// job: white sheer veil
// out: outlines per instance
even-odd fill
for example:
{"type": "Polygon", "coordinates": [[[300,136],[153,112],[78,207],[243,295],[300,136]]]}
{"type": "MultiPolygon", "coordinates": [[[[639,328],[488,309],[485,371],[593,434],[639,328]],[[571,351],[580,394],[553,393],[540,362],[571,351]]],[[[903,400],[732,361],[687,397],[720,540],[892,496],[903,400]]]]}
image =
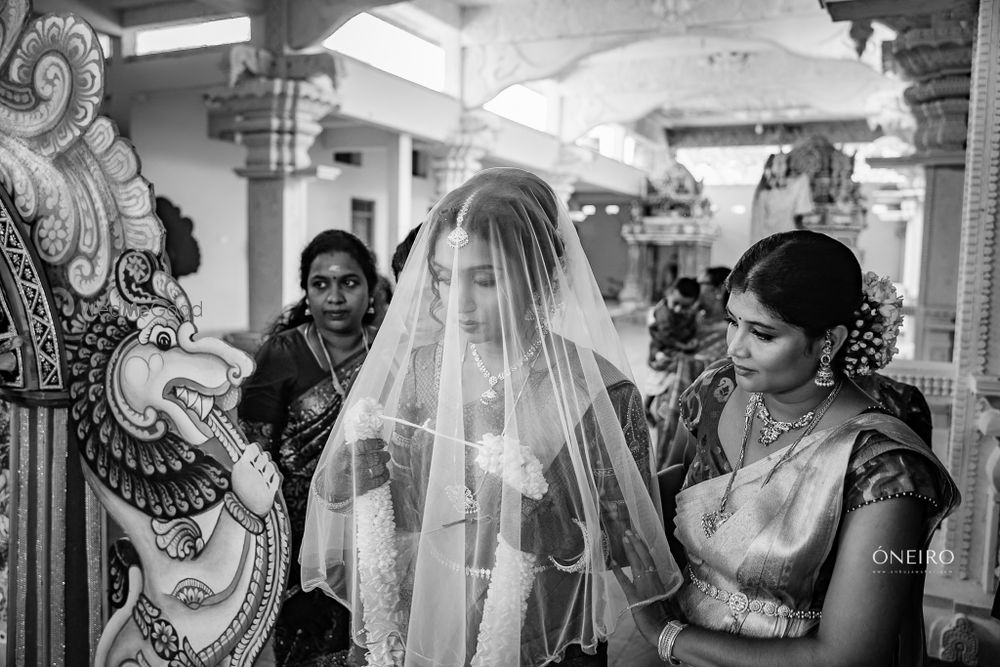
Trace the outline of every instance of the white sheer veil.
{"type": "Polygon", "coordinates": [[[558,660],[573,643],[591,654],[629,608],[612,569],[629,565],[621,545],[626,529],[647,544],[668,593],[682,582],[664,534],[644,412],[626,357],[567,211],[544,181],[521,169],[499,168],[482,171],[443,198],[429,213],[412,248],[384,322],[332,432],[313,479],[300,561],[303,589],[320,588],[351,608],[353,640],[371,649],[370,664],[447,665],[541,665],[558,660]],[[381,439],[391,459],[384,469],[376,449],[381,439]],[[377,490],[368,489],[386,470],[390,481],[377,490]]]}

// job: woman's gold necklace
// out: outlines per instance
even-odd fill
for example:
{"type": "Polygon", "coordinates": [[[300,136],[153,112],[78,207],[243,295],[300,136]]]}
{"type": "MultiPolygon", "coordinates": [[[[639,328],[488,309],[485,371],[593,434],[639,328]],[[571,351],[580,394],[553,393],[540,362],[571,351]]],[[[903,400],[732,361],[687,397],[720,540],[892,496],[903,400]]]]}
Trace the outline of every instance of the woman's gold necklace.
{"type": "Polygon", "coordinates": [[[522,356],[518,362],[494,376],[487,368],[474,343],[469,345],[475,363],[479,371],[487,380],[489,388],[480,395],[480,402],[487,407],[500,397],[495,387],[500,381],[508,377],[533,359],[539,350],[542,342],[541,333],[522,356]]]}
{"type": "MultiPolygon", "coordinates": [[[[325,342],[314,323],[310,323],[307,328],[307,342],[308,340],[308,332],[310,328],[313,330],[319,347],[327,363],[327,367],[331,377],[335,392],[340,395],[342,399],[346,396],[346,392],[337,375],[330,355],[325,342]]],[[[363,328],[362,331],[362,342],[366,353],[369,348],[367,336],[363,328]]]]}
{"type": "MultiPolygon", "coordinates": [[[[763,393],[752,393],[748,401],[745,413],[745,424],[739,459],[731,474],[720,503],[719,509],[702,515],[702,526],[707,537],[711,537],[716,533],[720,526],[732,516],[732,512],[726,512],[726,506],[738,471],[742,468],[749,440],[754,415],[759,413],[759,409],[763,404],[763,393]]],[[[801,441],[813,431],[837,397],[842,387],[842,383],[838,383],[834,388],[815,410],[806,414],[810,416],[809,422],[804,425],[804,430],[776,464],[775,469],[784,462],[801,441]]],[[[765,484],[770,478],[770,473],[765,480],[765,484]]]]}

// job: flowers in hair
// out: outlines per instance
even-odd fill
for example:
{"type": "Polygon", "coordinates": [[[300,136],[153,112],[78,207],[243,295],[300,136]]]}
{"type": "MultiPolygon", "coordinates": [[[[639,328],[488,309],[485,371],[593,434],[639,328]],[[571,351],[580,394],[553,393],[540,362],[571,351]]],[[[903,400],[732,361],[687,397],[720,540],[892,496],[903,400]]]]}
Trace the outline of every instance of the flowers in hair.
{"type": "Polygon", "coordinates": [[[477,457],[476,462],[485,472],[501,477],[505,483],[519,491],[523,495],[536,500],[541,499],[548,490],[541,463],[527,445],[523,445],[515,438],[487,433],[479,440],[483,447],[477,457]]]}
{"type": "MultiPolygon", "coordinates": [[[[367,666],[390,667],[398,662],[397,656],[401,642],[400,638],[399,587],[396,577],[395,521],[389,483],[387,483],[356,498],[354,505],[357,536],[357,558],[364,626],[367,638],[367,666]]],[[[356,402],[346,411],[344,419],[345,437],[348,445],[362,439],[378,437],[382,430],[382,406],[373,399],[366,397],[356,402]]]]}
{"type": "Polygon", "coordinates": [[[902,299],[898,294],[892,281],[886,276],[880,277],[871,271],[864,273],[862,286],[863,296],[862,303],[856,311],[854,325],[849,332],[844,369],[849,376],[868,375],[886,366],[898,351],[895,346],[902,323],[902,299]]]}

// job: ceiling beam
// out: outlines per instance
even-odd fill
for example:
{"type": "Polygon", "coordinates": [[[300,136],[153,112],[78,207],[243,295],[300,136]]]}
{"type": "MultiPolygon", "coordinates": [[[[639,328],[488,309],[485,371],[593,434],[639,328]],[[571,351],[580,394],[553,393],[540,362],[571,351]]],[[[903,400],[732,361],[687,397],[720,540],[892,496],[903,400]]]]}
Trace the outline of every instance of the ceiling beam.
{"type": "Polygon", "coordinates": [[[821,0],[821,4],[829,13],[833,21],[848,21],[875,20],[891,17],[927,15],[941,13],[953,13],[966,9],[971,16],[974,12],[978,0],[821,0]]]}
{"type": "Polygon", "coordinates": [[[720,126],[712,127],[673,127],[664,129],[668,145],[674,148],[713,147],[792,144],[802,138],[815,135],[823,136],[832,143],[860,143],[873,141],[883,135],[881,128],[871,129],[865,120],[851,120],[792,123],[720,126]]]}

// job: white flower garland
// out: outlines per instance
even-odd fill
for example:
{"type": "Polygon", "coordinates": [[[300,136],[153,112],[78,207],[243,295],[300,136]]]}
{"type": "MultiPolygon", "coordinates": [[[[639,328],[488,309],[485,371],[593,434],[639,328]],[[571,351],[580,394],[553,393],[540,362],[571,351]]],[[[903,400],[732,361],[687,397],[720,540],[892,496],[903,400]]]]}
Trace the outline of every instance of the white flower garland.
{"type": "MultiPolygon", "coordinates": [[[[395,521],[389,482],[355,499],[355,518],[357,529],[358,573],[360,577],[360,592],[364,609],[363,618],[368,650],[366,665],[370,667],[392,667],[399,664],[398,655],[401,645],[399,603],[399,587],[396,577],[395,521]]],[[[364,439],[380,437],[382,429],[382,406],[370,398],[363,398],[352,406],[345,415],[345,437],[348,444],[364,439]]]]}
{"type": "Polygon", "coordinates": [[[886,366],[898,350],[895,346],[902,323],[902,300],[889,277],[881,277],[870,271],[863,275],[863,300],[855,315],[854,325],[851,329],[844,359],[844,371],[850,376],[868,375],[886,366]]]}
{"type": "Polygon", "coordinates": [[[477,458],[477,465],[486,472],[501,477],[505,483],[517,490],[523,495],[539,501],[548,490],[548,484],[544,477],[541,463],[527,445],[521,445],[518,439],[507,436],[499,436],[487,432],[480,441],[482,448],[477,458]]]}
{"type": "MultiPolygon", "coordinates": [[[[388,483],[355,500],[358,542],[358,568],[361,579],[361,594],[364,607],[364,625],[369,641],[368,665],[381,667],[396,665],[393,638],[399,639],[398,585],[395,564],[397,554],[394,542],[395,524],[388,483]]],[[[472,667],[488,667],[509,663],[520,646],[520,631],[526,615],[528,598],[534,585],[538,555],[514,549],[498,534],[496,556],[490,579],[472,667]]],[[[439,436],[480,448],[476,463],[487,473],[496,475],[522,495],[539,501],[548,490],[541,462],[528,447],[515,438],[487,433],[475,444],[438,434],[424,426],[382,415],[382,406],[370,398],[364,398],[353,405],[345,414],[345,438],[349,442],[380,436],[383,419],[427,430],[439,436]]]]}
{"type": "Polygon", "coordinates": [[[520,647],[520,632],[527,610],[527,601],[534,584],[537,555],[514,549],[498,534],[495,562],[488,589],[478,636],[476,653],[471,662],[471,667],[494,667],[498,665],[517,664],[517,652],[520,647]]]}

